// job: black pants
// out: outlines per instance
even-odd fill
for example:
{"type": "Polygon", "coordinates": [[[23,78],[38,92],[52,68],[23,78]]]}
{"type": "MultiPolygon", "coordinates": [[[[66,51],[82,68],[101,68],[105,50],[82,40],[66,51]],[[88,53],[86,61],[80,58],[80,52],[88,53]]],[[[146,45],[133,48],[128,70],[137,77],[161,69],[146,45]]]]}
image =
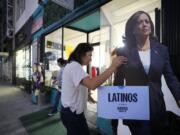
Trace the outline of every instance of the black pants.
{"type": "Polygon", "coordinates": [[[71,111],[70,108],[66,108],[62,107],[61,110],[61,119],[63,123],[64,127],[65,126],[67,130],[67,135],[90,135],[89,132],[88,126],[85,118],[84,113],[79,114],[75,114],[77,113],[71,111]]]}
{"type": "Polygon", "coordinates": [[[149,121],[145,121],[143,122],[139,122],[132,124],[131,124],[128,126],[132,134],[133,135],[153,135],[151,129],[150,122],[149,121]]]}
{"type": "MultiPolygon", "coordinates": [[[[127,125],[129,128],[132,135],[165,135],[165,131],[164,128],[165,130],[164,123],[165,125],[164,121],[158,121],[163,123],[161,123],[161,124],[157,122],[153,123],[149,121],[140,121],[138,122],[131,122],[131,125],[130,123],[127,125]]],[[[113,119],[111,122],[112,125],[113,135],[117,135],[118,121],[117,119],[113,119]]]]}

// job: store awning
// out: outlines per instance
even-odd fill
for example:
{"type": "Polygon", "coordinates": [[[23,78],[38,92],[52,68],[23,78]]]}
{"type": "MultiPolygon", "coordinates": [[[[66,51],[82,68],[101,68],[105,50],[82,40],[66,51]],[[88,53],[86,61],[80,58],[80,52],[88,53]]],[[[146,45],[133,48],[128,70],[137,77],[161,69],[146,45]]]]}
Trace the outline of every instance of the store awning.
{"type": "Polygon", "coordinates": [[[88,33],[96,30],[100,28],[100,11],[98,10],[94,12],[89,14],[89,15],[84,16],[80,18],[79,18],[66,26],[68,28],[76,30],[83,32],[84,32],[88,33]]]}
{"type": "Polygon", "coordinates": [[[44,33],[45,35],[50,33],[61,27],[68,27],[73,28],[77,30],[85,32],[89,32],[94,31],[99,28],[100,22],[100,13],[99,9],[98,11],[96,10],[100,8],[99,7],[108,2],[112,0],[90,0],[87,2],[82,6],[81,6],[65,16],[56,22],[55,22],[49,26],[44,29],[44,33]],[[91,12],[94,11],[96,12],[91,12]],[[92,18],[94,19],[91,19],[92,18]],[[99,19],[96,19],[97,18],[99,19]]]}

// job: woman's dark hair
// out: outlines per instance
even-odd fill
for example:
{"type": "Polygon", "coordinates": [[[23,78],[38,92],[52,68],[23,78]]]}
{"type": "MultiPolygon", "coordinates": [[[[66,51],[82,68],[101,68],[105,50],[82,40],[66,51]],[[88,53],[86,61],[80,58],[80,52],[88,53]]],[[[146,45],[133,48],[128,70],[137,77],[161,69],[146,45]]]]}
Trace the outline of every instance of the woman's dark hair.
{"type": "Polygon", "coordinates": [[[57,62],[61,64],[62,65],[66,65],[67,64],[67,60],[62,59],[64,58],[61,58],[57,59],[57,62]]]}
{"type": "Polygon", "coordinates": [[[68,62],[75,61],[81,64],[82,64],[81,58],[86,55],[87,52],[92,51],[93,51],[93,46],[91,44],[87,43],[79,43],[75,49],[71,54],[68,60],[68,62]]]}
{"type": "Polygon", "coordinates": [[[144,11],[138,11],[132,15],[128,20],[126,24],[125,31],[125,36],[123,41],[124,41],[126,45],[131,46],[136,45],[136,40],[135,36],[133,32],[137,24],[137,21],[140,15],[144,14],[148,16],[150,23],[151,27],[150,40],[157,40],[156,36],[154,34],[154,25],[152,21],[150,16],[149,15],[149,14],[144,11]]]}

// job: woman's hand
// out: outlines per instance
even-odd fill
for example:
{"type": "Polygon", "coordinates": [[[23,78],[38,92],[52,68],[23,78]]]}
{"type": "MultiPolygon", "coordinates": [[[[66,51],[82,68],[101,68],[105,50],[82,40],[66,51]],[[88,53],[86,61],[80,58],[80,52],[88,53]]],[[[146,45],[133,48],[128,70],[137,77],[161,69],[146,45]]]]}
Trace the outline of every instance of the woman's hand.
{"type": "Polygon", "coordinates": [[[111,55],[112,57],[117,55],[117,48],[113,49],[113,51],[111,53],[111,55]]]}
{"type": "Polygon", "coordinates": [[[127,58],[123,56],[117,56],[113,58],[112,62],[111,67],[118,68],[116,67],[120,66],[124,64],[127,64],[127,58]]]}

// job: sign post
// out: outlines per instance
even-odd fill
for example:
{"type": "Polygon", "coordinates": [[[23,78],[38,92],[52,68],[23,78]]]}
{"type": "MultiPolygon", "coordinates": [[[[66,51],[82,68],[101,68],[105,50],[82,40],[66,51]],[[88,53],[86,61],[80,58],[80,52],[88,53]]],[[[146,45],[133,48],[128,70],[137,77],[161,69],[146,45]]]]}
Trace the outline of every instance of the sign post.
{"type": "Polygon", "coordinates": [[[98,117],[100,117],[110,119],[122,119],[141,120],[149,120],[150,116],[149,111],[149,87],[147,86],[101,86],[103,87],[99,87],[98,94],[98,107],[97,105],[98,117]]]}

